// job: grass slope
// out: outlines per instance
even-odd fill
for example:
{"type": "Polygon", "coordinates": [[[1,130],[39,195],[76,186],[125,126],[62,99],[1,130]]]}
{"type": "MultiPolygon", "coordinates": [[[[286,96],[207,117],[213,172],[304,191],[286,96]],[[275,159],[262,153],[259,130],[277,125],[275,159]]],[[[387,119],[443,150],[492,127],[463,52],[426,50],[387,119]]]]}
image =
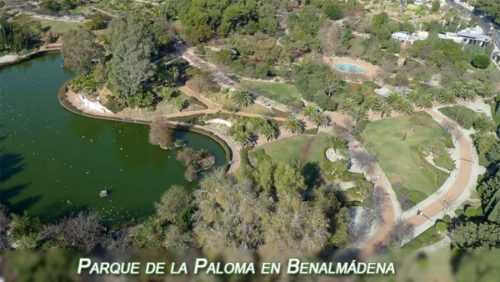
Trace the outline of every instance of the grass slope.
{"type": "Polygon", "coordinates": [[[404,190],[412,202],[416,203],[424,199],[435,191],[441,186],[448,176],[445,172],[441,171],[434,167],[425,160],[421,151],[421,147],[423,143],[429,140],[439,140],[447,144],[451,144],[451,138],[445,134],[444,130],[425,113],[416,113],[409,116],[386,119],[370,123],[362,133],[362,137],[369,151],[376,156],[382,168],[388,177],[399,197],[404,190]]]}
{"type": "Polygon", "coordinates": [[[320,134],[315,136],[305,135],[299,135],[275,141],[264,145],[260,147],[276,162],[282,162],[293,163],[299,161],[304,157],[304,161],[303,164],[310,162],[316,162],[320,161],[322,156],[326,150],[328,137],[326,134],[320,134]],[[309,142],[313,142],[305,156],[302,156],[303,149],[309,142]]]}
{"type": "Polygon", "coordinates": [[[244,87],[249,89],[258,91],[263,95],[269,98],[277,101],[284,104],[291,105],[296,105],[301,104],[301,96],[299,92],[294,85],[281,83],[265,82],[245,80],[242,80],[241,83],[244,87]]]}

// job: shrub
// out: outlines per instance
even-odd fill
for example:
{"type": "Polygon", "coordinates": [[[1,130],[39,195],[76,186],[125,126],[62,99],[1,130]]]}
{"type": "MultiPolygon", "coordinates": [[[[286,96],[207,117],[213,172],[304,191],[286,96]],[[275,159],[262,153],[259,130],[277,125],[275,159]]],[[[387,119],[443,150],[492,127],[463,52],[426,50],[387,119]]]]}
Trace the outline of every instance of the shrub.
{"type": "Polygon", "coordinates": [[[338,20],[342,18],[342,13],[341,8],[337,5],[333,3],[329,4],[324,8],[325,15],[326,14],[330,19],[334,20],[338,20]]]}
{"type": "Polygon", "coordinates": [[[447,231],[448,227],[447,223],[441,221],[436,223],[436,230],[439,232],[443,232],[447,231]]]}
{"type": "Polygon", "coordinates": [[[471,63],[475,68],[483,69],[487,68],[490,64],[490,57],[484,54],[477,54],[479,55],[475,55],[472,60],[471,63]]]}
{"type": "Polygon", "coordinates": [[[92,30],[96,30],[103,29],[106,27],[106,23],[104,19],[101,17],[99,16],[85,23],[84,26],[87,29],[92,30]]]}
{"type": "Polygon", "coordinates": [[[121,111],[125,108],[126,108],[126,104],[120,99],[114,96],[111,96],[106,104],[106,108],[113,112],[113,113],[117,113],[121,111]]]}
{"type": "Polygon", "coordinates": [[[487,132],[494,131],[496,127],[495,123],[489,117],[484,114],[481,114],[474,119],[473,123],[473,127],[477,130],[481,132],[487,132]]]}

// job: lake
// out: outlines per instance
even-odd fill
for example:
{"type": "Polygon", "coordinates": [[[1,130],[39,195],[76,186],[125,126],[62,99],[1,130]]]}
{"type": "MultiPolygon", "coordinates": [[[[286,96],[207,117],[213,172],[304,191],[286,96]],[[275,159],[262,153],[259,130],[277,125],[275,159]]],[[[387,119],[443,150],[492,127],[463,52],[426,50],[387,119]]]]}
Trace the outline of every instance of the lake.
{"type": "MultiPolygon", "coordinates": [[[[93,119],[74,114],[61,107],[57,98],[59,87],[75,75],[63,69],[60,55],[52,54],[0,69],[0,199],[11,211],[40,217],[45,222],[52,221],[81,210],[98,211],[105,221],[114,224],[131,224],[154,213],[154,203],[172,185],[183,185],[188,189],[193,189],[195,183],[188,183],[184,178],[184,168],[175,158],[177,150],[166,151],[148,143],[148,126],[93,119]],[[99,192],[105,188],[111,192],[107,198],[99,198],[99,192]]],[[[203,148],[215,155],[217,166],[225,166],[227,159],[224,149],[215,139],[194,132],[175,130],[175,138],[184,140],[188,146],[198,149],[203,148]]]]}

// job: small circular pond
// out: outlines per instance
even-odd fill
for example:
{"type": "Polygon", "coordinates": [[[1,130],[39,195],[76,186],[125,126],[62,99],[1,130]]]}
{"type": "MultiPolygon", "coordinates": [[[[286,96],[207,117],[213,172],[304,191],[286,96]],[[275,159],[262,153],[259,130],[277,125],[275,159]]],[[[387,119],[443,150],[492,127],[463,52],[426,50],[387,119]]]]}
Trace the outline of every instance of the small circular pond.
{"type": "MultiPolygon", "coordinates": [[[[148,127],[144,125],[132,124],[88,118],[71,113],[60,106],[57,97],[58,88],[74,75],[61,68],[62,62],[60,55],[49,55],[0,69],[0,201],[18,214],[26,211],[31,215],[40,217],[43,221],[51,221],[81,210],[91,210],[98,211],[104,220],[112,224],[129,224],[154,212],[154,204],[171,185],[182,185],[189,189],[193,189],[196,183],[188,183],[184,178],[185,169],[176,159],[176,150],[165,151],[148,143],[148,127]],[[107,198],[100,198],[98,192],[106,188],[110,193],[107,198]]],[[[176,138],[184,140],[188,146],[198,149],[205,148],[214,155],[218,166],[222,166],[227,162],[224,148],[212,138],[194,132],[177,130],[174,134],[176,138]]]]}
{"type": "Polygon", "coordinates": [[[332,66],[335,68],[335,69],[341,72],[353,74],[362,74],[365,72],[364,68],[361,67],[357,65],[348,63],[337,63],[332,66]]]}

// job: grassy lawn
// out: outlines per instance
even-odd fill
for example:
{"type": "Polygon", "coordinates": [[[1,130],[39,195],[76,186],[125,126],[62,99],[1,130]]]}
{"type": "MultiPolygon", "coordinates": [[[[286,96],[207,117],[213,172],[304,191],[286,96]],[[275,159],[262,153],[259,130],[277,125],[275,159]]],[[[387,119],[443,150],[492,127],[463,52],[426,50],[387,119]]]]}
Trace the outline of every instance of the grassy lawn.
{"type": "Polygon", "coordinates": [[[294,85],[281,83],[265,82],[256,81],[242,80],[241,83],[243,87],[259,92],[263,95],[269,98],[277,101],[284,104],[294,106],[302,104],[301,97],[299,92],[294,85]]]}
{"type": "Polygon", "coordinates": [[[459,124],[461,126],[464,128],[469,129],[473,126],[473,122],[477,115],[474,111],[464,106],[458,105],[454,106],[452,106],[439,109],[442,113],[459,124]]]}
{"type": "Polygon", "coordinates": [[[275,141],[264,145],[260,147],[276,162],[282,162],[293,163],[301,160],[302,152],[303,148],[310,142],[313,142],[309,146],[309,150],[305,158],[305,163],[312,162],[318,162],[322,157],[327,148],[328,135],[324,134],[320,134],[315,136],[301,135],[291,137],[275,141]]]}
{"type": "Polygon", "coordinates": [[[40,20],[40,22],[43,29],[48,28],[50,32],[60,33],[64,33],[68,31],[77,29],[83,26],[81,25],[83,24],[70,22],[65,22],[52,20],[42,19],[44,20],[40,20]]]}
{"type": "Polygon", "coordinates": [[[438,234],[435,226],[433,226],[412,240],[403,247],[406,250],[416,250],[426,246],[432,245],[438,242],[444,238],[438,234]]]}
{"type": "Polygon", "coordinates": [[[299,136],[295,136],[279,140],[266,144],[260,147],[266,152],[266,154],[272,157],[273,161],[279,162],[283,162],[292,163],[300,160],[302,148],[311,140],[315,138],[314,136],[298,135],[299,136]]]}
{"type": "Polygon", "coordinates": [[[406,192],[408,199],[414,203],[421,201],[434,192],[441,186],[448,176],[447,173],[437,169],[426,161],[421,150],[423,143],[429,140],[438,140],[449,146],[451,143],[451,139],[437,123],[433,121],[431,117],[425,113],[420,112],[408,116],[386,119],[370,123],[368,125],[362,134],[362,138],[369,151],[376,156],[382,168],[388,177],[398,196],[402,196],[402,192],[406,192]]]}

